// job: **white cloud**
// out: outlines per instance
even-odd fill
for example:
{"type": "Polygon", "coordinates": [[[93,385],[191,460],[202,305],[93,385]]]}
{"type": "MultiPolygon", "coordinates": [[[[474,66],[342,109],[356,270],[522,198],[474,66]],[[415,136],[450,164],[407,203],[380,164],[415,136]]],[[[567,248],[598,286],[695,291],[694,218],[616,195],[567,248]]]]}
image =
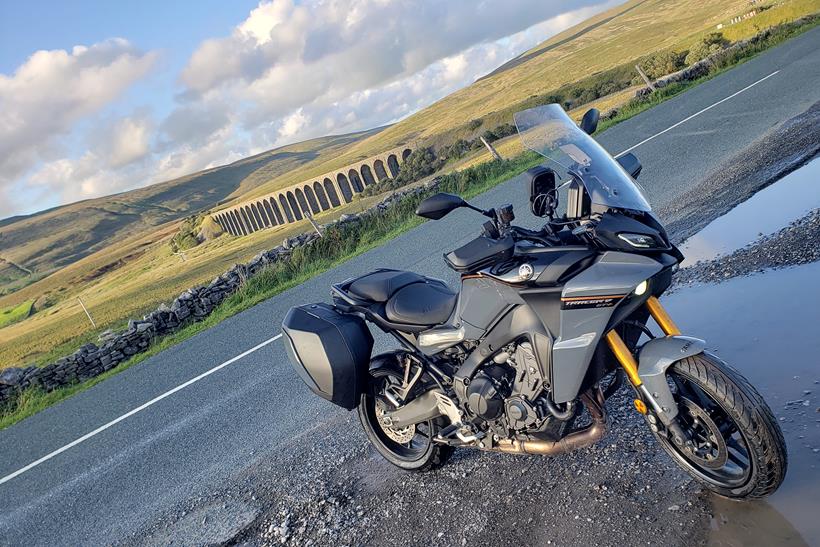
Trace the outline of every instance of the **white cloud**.
{"type": "Polygon", "coordinates": [[[391,3],[378,0],[332,0],[295,5],[291,0],[263,2],[227,37],[207,41],[193,54],[181,77],[188,99],[220,97],[221,102],[231,105],[241,129],[250,133],[256,147],[270,147],[325,134],[361,129],[393,122],[472,82],[513,56],[605,7],[600,1],[588,0],[571,4],[538,0],[519,0],[502,4],[469,0],[436,3],[418,2],[391,3]],[[296,119],[302,120],[297,131],[291,130],[296,119]]]}
{"type": "Polygon", "coordinates": [[[32,210],[31,195],[59,196],[59,202],[102,195],[175,177],[228,162],[276,146],[328,134],[360,130],[394,122],[460,88],[551,35],[613,4],[619,0],[581,0],[571,4],[554,0],[513,0],[502,3],[485,0],[415,1],[358,0],[277,0],[262,2],[225,36],[211,38],[200,43],[179,75],[175,109],[155,124],[149,111],[137,111],[124,118],[94,119],[95,115],[151,70],[158,54],[140,52],[125,40],[115,39],[67,51],[39,51],[9,76],[0,74],[0,202],[0,216],[23,209],[32,210]],[[91,120],[92,129],[83,137],[79,122],[91,120]],[[67,153],[85,140],[89,146],[75,154],[67,153]],[[23,186],[28,198],[19,197],[23,186]]]}
{"type": "Polygon", "coordinates": [[[10,76],[0,74],[0,184],[8,184],[40,160],[49,159],[59,147],[56,137],[68,134],[78,121],[96,112],[119,97],[132,84],[146,75],[155,62],[156,54],[140,52],[125,40],[113,39],[90,46],[75,46],[71,51],[57,50],[36,52],[10,76]]]}
{"type": "Polygon", "coordinates": [[[114,169],[120,168],[142,159],[149,155],[151,151],[151,143],[153,124],[148,117],[126,117],[116,122],[109,134],[109,139],[105,152],[107,153],[106,162],[108,166],[114,169]]]}

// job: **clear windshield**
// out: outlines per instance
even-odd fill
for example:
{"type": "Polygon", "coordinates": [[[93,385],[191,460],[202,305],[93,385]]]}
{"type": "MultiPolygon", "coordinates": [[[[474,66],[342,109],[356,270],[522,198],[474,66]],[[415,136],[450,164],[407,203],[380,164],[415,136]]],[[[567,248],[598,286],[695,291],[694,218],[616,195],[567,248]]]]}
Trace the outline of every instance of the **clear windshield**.
{"type": "Polygon", "coordinates": [[[641,211],[651,211],[650,206],[632,177],[616,162],[612,156],[591,137],[581,130],[558,104],[552,104],[521,111],[514,115],[516,127],[525,147],[538,153],[551,161],[553,169],[565,173],[574,175],[582,181],[591,198],[592,203],[606,207],[620,208],[641,211]]]}

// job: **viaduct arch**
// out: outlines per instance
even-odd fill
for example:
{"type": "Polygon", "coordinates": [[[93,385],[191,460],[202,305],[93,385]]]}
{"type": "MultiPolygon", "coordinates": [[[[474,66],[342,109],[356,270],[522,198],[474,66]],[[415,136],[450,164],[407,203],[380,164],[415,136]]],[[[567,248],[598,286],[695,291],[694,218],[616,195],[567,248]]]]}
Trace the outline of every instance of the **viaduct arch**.
{"type": "Polygon", "coordinates": [[[355,195],[361,193],[366,187],[386,178],[394,178],[399,174],[401,167],[412,152],[412,146],[401,146],[370,158],[321,175],[261,197],[212,213],[211,216],[224,231],[236,236],[246,235],[260,230],[301,221],[309,215],[314,215],[352,202],[355,195]]]}

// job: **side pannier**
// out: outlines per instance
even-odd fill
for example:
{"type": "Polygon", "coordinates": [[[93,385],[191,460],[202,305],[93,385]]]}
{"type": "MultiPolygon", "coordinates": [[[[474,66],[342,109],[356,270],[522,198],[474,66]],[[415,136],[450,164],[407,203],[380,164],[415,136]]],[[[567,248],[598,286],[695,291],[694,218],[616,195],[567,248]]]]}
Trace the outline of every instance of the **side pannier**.
{"type": "Polygon", "coordinates": [[[297,373],[313,392],[327,400],[346,409],[354,409],[358,404],[360,395],[365,386],[373,343],[373,338],[364,321],[358,316],[341,313],[329,304],[317,303],[290,308],[283,322],[283,337],[289,357],[297,373]]]}

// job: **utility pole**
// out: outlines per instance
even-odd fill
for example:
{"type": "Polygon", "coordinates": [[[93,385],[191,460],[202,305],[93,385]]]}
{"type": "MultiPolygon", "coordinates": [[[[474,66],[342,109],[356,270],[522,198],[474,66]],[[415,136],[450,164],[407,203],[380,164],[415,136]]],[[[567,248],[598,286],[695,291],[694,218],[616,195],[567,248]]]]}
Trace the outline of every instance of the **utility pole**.
{"type": "Polygon", "coordinates": [[[635,68],[639,74],[646,84],[648,88],[655,92],[656,88],[656,87],[640,67],[640,66],[636,64],[635,68]]]}
{"type": "Polygon", "coordinates": [[[96,324],[88,310],[79,296],[77,296],[77,299],[92,325],[95,329],[97,328],[96,324]]]}

